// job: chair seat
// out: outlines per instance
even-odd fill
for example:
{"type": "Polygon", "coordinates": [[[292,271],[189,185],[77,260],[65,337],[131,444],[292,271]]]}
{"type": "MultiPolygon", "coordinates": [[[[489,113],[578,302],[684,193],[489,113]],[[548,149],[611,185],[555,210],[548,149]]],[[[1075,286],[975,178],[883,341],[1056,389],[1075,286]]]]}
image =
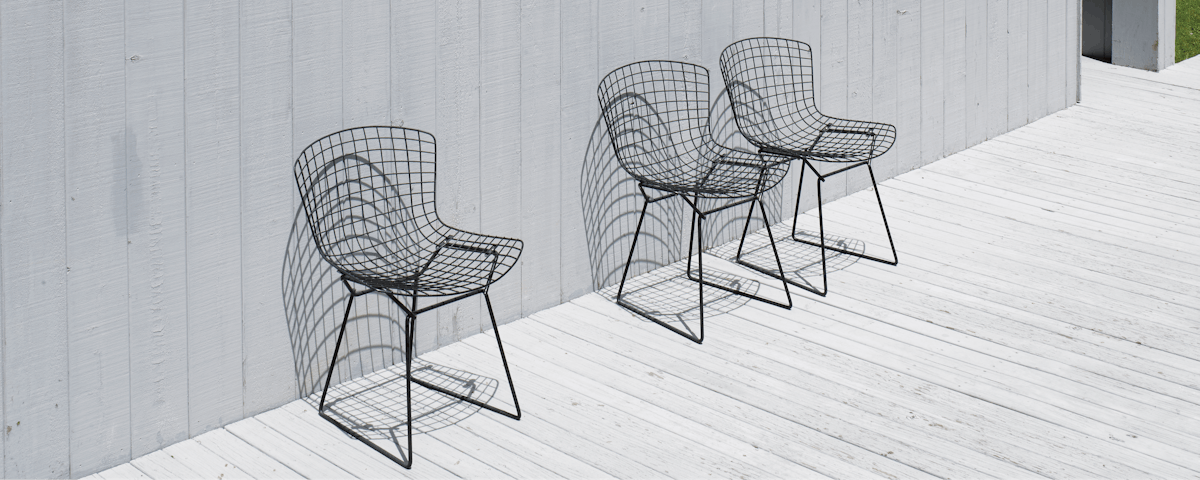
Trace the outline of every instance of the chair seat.
{"type": "Polygon", "coordinates": [[[802,136],[792,137],[776,144],[760,145],[761,152],[765,154],[832,162],[855,162],[868,161],[885,153],[893,146],[896,136],[895,127],[885,123],[828,118],[828,123],[819,129],[816,138],[802,136]]]}
{"type": "Polygon", "coordinates": [[[392,253],[377,256],[366,268],[342,272],[358,283],[374,288],[404,295],[431,296],[446,296],[463,294],[479,290],[502,278],[515,264],[523,248],[522,241],[510,238],[489,236],[446,227],[447,231],[442,240],[433,248],[420,253],[420,260],[415,262],[392,253]],[[393,275],[387,275],[401,265],[416,265],[420,269],[415,272],[399,272],[393,275]]]}
{"type": "Polygon", "coordinates": [[[785,160],[764,160],[759,154],[732,149],[714,143],[710,144],[712,161],[707,169],[692,172],[685,179],[674,175],[658,183],[655,178],[644,178],[643,183],[647,186],[658,190],[696,195],[707,198],[737,198],[754,196],[778,184],[787,172],[790,163],[785,160]]]}

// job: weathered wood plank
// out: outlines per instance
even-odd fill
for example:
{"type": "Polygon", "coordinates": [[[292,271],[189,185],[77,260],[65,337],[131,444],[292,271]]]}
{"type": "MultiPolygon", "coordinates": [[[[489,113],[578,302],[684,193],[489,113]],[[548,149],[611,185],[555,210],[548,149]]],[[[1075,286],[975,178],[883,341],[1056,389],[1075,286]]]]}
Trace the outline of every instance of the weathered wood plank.
{"type": "Polygon", "coordinates": [[[920,20],[921,32],[920,36],[921,68],[920,94],[921,102],[921,149],[920,164],[925,165],[943,157],[946,129],[946,104],[951,91],[947,89],[948,79],[944,63],[948,60],[945,50],[945,33],[947,26],[944,0],[922,0],[921,5],[920,20]]]}
{"type": "MultiPolygon", "coordinates": [[[[703,29],[704,7],[703,2],[672,2],[668,5],[669,15],[667,19],[668,39],[668,59],[704,65],[704,58],[717,58],[719,49],[710,57],[706,57],[708,43],[704,37],[707,32],[703,29]]],[[[714,77],[713,95],[714,100],[720,91],[720,81],[714,77]]],[[[719,78],[719,70],[714,61],[708,65],[712,70],[713,76],[719,78]]],[[[560,6],[560,22],[564,21],[561,16],[562,6],[560,6]]]]}
{"type": "MultiPolygon", "coordinates": [[[[814,70],[821,72],[816,87],[817,105],[823,114],[835,117],[849,118],[849,69],[851,63],[866,60],[859,57],[851,57],[849,49],[850,45],[850,0],[822,0],[820,7],[820,20],[821,24],[819,45],[812,45],[814,50],[821,49],[820,59],[814,57],[814,70]]],[[[846,195],[848,175],[835,175],[820,183],[822,200],[828,203],[846,195]]]]}
{"type": "Polygon", "coordinates": [[[629,61],[636,61],[668,58],[670,53],[669,36],[669,28],[662,28],[663,25],[669,25],[670,19],[670,4],[668,0],[633,0],[630,2],[632,27],[634,36],[633,49],[634,58],[629,61]]]}
{"type": "MultiPolygon", "coordinates": [[[[522,184],[523,140],[522,89],[526,81],[522,74],[523,59],[522,44],[524,29],[521,21],[522,5],[520,1],[481,2],[481,15],[490,21],[481,23],[480,108],[480,169],[485,181],[481,183],[480,225],[482,233],[522,239],[526,243],[521,261],[499,282],[490,289],[497,320],[502,322],[522,317],[522,289],[524,266],[530,257],[530,245],[523,233],[522,215],[521,202],[522,189],[512,188],[522,184]]],[[[535,180],[543,178],[535,174],[535,180]]]]}
{"type": "Polygon", "coordinates": [[[896,460],[933,476],[944,476],[951,473],[967,476],[1017,474],[1024,471],[956,445],[928,432],[923,433],[918,428],[871,415],[866,415],[855,407],[828,398],[772,376],[759,374],[744,366],[726,361],[705,361],[702,367],[692,365],[685,358],[708,357],[709,353],[691,352],[684,354],[680,350],[693,348],[667,340],[674,334],[647,322],[642,321],[597,295],[582,297],[571,304],[575,309],[563,307],[558,312],[563,329],[586,333],[597,342],[603,337],[592,324],[582,324],[575,319],[586,315],[576,309],[583,308],[601,314],[606,319],[604,331],[616,333],[631,347],[623,347],[607,341],[605,345],[622,353],[634,349],[629,355],[644,359],[657,358],[662,370],[692,378],[699,383],[716,388],[744,402],[768,409],[788,420],[819,431],[880,455],[896,460]],[[716,378],[703,372],[712,371],[720,375],[716,378]],[[790,407],[780,408],[785,402],[790,407]]]}
{"type": "Polygon", "coordinates": [[[197,478],[238,479],[250,479],[254,477],[234,464],[202,446],[193,439],[189,439],[161,450],[190,470],[196,473],[197,478]]]}
{"type": "Polygon", "coordinates": [[[588,269],[587,242],[583,221],[582,176],[584,162],[593,130],[600,121],[595,89],[599,82],[599,75],[606,73],[598,71],[597,24],[594,20],[598,15],[599,3],[595,1],[579,1],[560,4],[560,30],[561,84],[558,89],[561,109],[558,116],[561,127],[560,151],[558,160],[561,164],[559,181],[561,206],[559,223],[560,253],[560,301],[567,301],[591,291],[592,280],[588,269]]]}
{"type": "MultiPolygon", "coordinates": [[[[6,358],[6,330],[4,321],[7,303],[5,299],[6,295],[4,275],[0,273],[0,359],[6,358]]],[[[7,467],[6,435],[0,435],[0,475],[4,475],[7,467]]],[[[0,366],[0,399],[8,399],[5,395],[5,385],[7,381],[6,369],[0,366]]],[[[0,402],[0,427],[7,428],[7,402],[0,402]]],[[[5,88],[3,62],[0,60],[0,106],[3,101],[5,88]]],[[[0,165],[3,165],[4,137],[4,128],[0,124],[0,165]]],[[[4,47],[4,22],[0,20],[0,55],[3,55],[4,47]]],[[[5,249],[0,241],[0,272],[3,271],[5,249]]],[[[4,177],[4,169],[0,168],[0,185],[3,185],[4,177]]],[[[0,15],[4,9],[0,4],[0,15]]],[[[4,221],[0,217],[0,222],[4,221]]]]}
{"type": "Polygon", "coordinates": [[[980,143],[988,138],[989,101],[988,82],[988,56],[973,53],[988,51],[988,6],[986,2],[966,2],[964,45],[965,68],[965,92],[966,96],[964,120],[965,124],[965,148],[980,143]]]}
{"type": "Polygon", "coordinates": [[[184,4],[184,74],[187,79],[184,102],[185,146],[187,278],[187,339],[188,431],[190,437],[241,419],[243,415],[242,346],[242,227],[240,138],[239,93],[240,9],[237,1],[226,1],[184,4]]]}
{"type": "Polygon", "coordinates": [[[1029,31],[1032,26],[1029,21],[1029,0],[1007,0],[1007,34],[1005,38],[1008,48],[1008,60],[1006,70],[1007,75],[1008,99],[1007,131],[1024,125],[1030,121],[1029,110],[1030,90],[1029,84],[1031,59],[1029,31]]]}
{"type": "Polygon", "coordinates": [[[1035,0],[1027,3],[1027,16],[1026,25],[1028,38],[1027,79],[1028,89],[1026,97],[1027,103],[1028,121],[1032,122],[1045,116],[1050,112],[1047,89],[1049,88],[1048,61],[1050,45],[1048,43],[1048,16],[1051,2],[1041,2],[1035,0]]]}
{"type": "MultiPolygon", "coordinates": [[[[254,417],[279,432],[293,439],[301,440],[306,448],[340,466],[359,478],[443,478],[455,475],[438,465],[428,461],[426,457],[419,457],[420,468],[405,469],[361,442],[346,434],[318,415],[308,404],[302,400],[289,403],[282,407],[254,417]]],[[[414,438],[414,449],[418,449],[420,444],[414,438]]],[[[384,448],[394,446],[383,444],[384,448]]]]}
{"type": "Polygon", "coordinates": [[[131,464],[150,478],[160,479],[183,478],[200,478],[200,473],[194,471],[189,468],[179,459],[175,458],[164,450],[158,450],[132,460],[131,464]]]}
{"type": "MultiPolygon", "coordinates": [[[[1088,255],[1124,256],[1135,262],[1142,262],[1162,269],[1164,273],[1186,279],[1186,273],[1178,269],[1175,260],[1153,253],[1125,248],[1127,243],[1101,233],[1095,233],[1083,228],[1058,229],[1058,222],[1040,218],[1023,216],[1020,221],[991,212],[987,207],[974,208],[951,206],[947,203],[956,200],[947,195],[913,184],[890,187],[913,195],[901,196],[898,200],[907,204],[928,206],[943,203],[947,204],[944,214],[955,218],[970,229],[978,225],[994,231],[1008,231],[1011,237],[1036,244],[1068,254],[1073,249],[1093,250],[1088,255]]],[[[1177,311],[1176,315],[1185,316],[1178,307],[1170,304],[1163,304],[1152,310],[1159,310],[1168,315],[1172,309],[1177,311]]],[[[1082,263],[1095,269],[1094,260],[1082,263]]],[[[1142,303],[1153,301],[1136,298],[1130,300],[1142,303]]]]}
{"type": "MultiPolygon", "coordinates": [[[[560,3],[554,0],[524,2],[520,9],[520,70],[519,113],[522,132],[536,131],[538,136],[520,135],[520,160],[519,231],[524,244],[521,275],[509,281],[513,283],[520,279],[519,313],[502,320],[510,321],[561,303],[561,298],[548,293],[557,290],[561,276],[561,247],[560,226],[545,220],[561,218],[561,190],[552,186],[551,182],[560,177],[561,154],[560,145],[561,132],[558,114],[561,110],[560,96],[548,94],[560,86],[562,75],[560,67],[561,61],[560,3]]],[[[487,171],[497,168],[518,168],[514,165],[491,164],[487,171]]],[[[495,303],[515,302],[516,298],[501,299],[496,296],[495,303]]],[[[667,18],[658,18],[660,26],[667,18]]],[[[514,204],[506,206],[511,213],[514,204]]]]}
{"type": "MultiPolygon", "coordinates": [[[[1100,308],[1133,317],[1151,318],[1133,323],[1132,328],[1139,331],[1115,337],[1136,340],[1157,330],[1167,337],[1175,337],[1185,332],[1194,330],[1178,324],[1178,320],[1167,320],[1180,328],[1172,328],[1154,313],[1152,317],[1145,317],[1148,312],[1156,312],[1156,308],[1181,308],[1161,300],[1136,300],[1133,306],[1119,300],[1105,299],[1105,289],[1111,295],[1123,288],[1139,295],[1146,295],[1139,290],[1155,290],[1138,283],[1145,277],[1129,274],[1129,281],[1113,275],[1122,273],[1118,270],[1101,274],[1086,268],[1087,264],[1076,265],[1082,257],[1073,257],[1069,252],[1061,254],[1047,249],[1043,244],[1027,241],[1038,236],[1025,236],[1012,240],[1004,240],[999,232],[1005,232],[1013,227],[969,227],[981,229],[984,233],[968,232],[955,224],[969,218],[956,214],[940,216],[941,222],[929,221],[927,217],[904,215],[907,221],[937,230],[952,239],[963,235],[984,245],[950,255],[956,248],[952,245],[943,246],[943,256],[935,258],[948,265],[953,258],[953,263],[963,269],[976,269],[996,278],[1011,276],[1037,276],[1062,277],[1064,282],[1073,283],[1075,287],[1055,286],[1051,291],[1063,289],[1063,295],[1078,289],[1078,301],[1095,303],[1100,308]],[[1031,257],[1015,256],[1009,253],[1010,248],[1035,252],[1031,257]],[[985,269],[987,263],[1009,262],[1013,264],[1001,269],[985,269]],[[1148,325],[1160,324],[1160,330],[1148,329],[1148,325]],[[1138,329],[1137,325],[1147,323],[1147,330],[1138,329]]],[[[1091,324],[1100,331],[1107,330],[1100,324],[1091,324]]],[[[1075,303],[1070,300],[1054,303],[1068,305],[1075,303]]],[[[1156,350],[1144,350],[1141,355],[1153,354],[1156,350]]],[[[1052,298],[1062,294],[1048,293],[1052,298]]],[[[1186,384],[1195,384],[1195,380],[1191,380],[1186,384]]],[[[1188,352],[1185,348],[1181,354],[1188,352]]]]}
{"type": "Polygon", "coordinates": [[[282,463],[247,443],[223,428],[219,428],[193,438],[197,443],[221,458],[235,465],[241,470],[255,478],[274,479],[296,478],[300,475],[282,463]]]}
{"type": "Polygon", "coordinates": [[[391,12],[394,7],[390,2],[346,2],[342,4],[341,46],[342,52],[340,68],[342,78],[341,107],[342,122],[345,127],[372,125],[389,125],[391,121],[391,82],[390,75],[394,72],[391,54],[391,12]]]}
{"type": "MultiPolygon", "coordinates": [[[[389,89],[391,96],[391,120],[393,125],[427,131],[439,138],[437,119],[437,77],[439,58],[434,42],[436,31],[436,3],[418,0],[393,1],[391,12],[392,58],[391,85],[389,89]]],[[[436,320],[417,322],[414,337],[414,351],[424,352],[438,347],[438,328],[436,320]]],[[[433,315],[429,315],[430,320],[437,318],[433,315]]]]}
{"type": "Polygon", "coordinates": [[[288,340],[288,314],[279,300],[283,286],[281,265],[298,204],[293,165],[299,149],[315,140],[303,132],[297,139],[293,131],[293,71],[294,48],[291,1],[277,0],[269,2],[241,2],[239,67],[241,191],[241,268],[242,338],[243,418],[274,408],[292,398],[298,389],[294,357],[280,352],[294,352],[288,340]]]}
{"type": "MultiPolygon", "coordinates": [[[[435,127],[432,132],[438,138],[437,179],[438,215],[446,224],[469,231],[480,231],[480,187],[482,182],[479,115],[480,99],[480,5],[474,1],[437,2],[435,31],[437,63],[435,75],[436,97],[435,127]]],[[[445,345],[460,339],[465,335],[481,331],[482,322],[486,321],[486,311],[482,310],[482,297],[476,297],[437,309],[426,316],[437,319],[438,345],[445,345]]]]}
{"type": "Polygon", "coordinates": [[[82,476],[130,460],[130,383],[128,281],[126,263],[127,209],[124,185],[126,176],[125,145],[125,75],[124,11],[99,2],[76,2],[65,9],[64,23],[66,159],[66,228],[68,277],[66,288],[70,375],[71,446],[71,476],[82,476]]]}
{"type": "Polygon", "coordinates": [[[1009,130],[1008,113],[1008,85],[1010,76],[1008,72],[1009,52],[1010,44],[1008,36],[1008,0],[1002,0],[987,3],[987,101],[988,109],[987,138],[995,137],[1009,130]]]}
{"type": "MultiPolygon", "coordinates": [[[[569,388],[583,394],[587,394],[607,407],[622,409],[661,427],[665,437],[668,432],[674,432],[704,445],[720,445],[722,451],[740,459],[753,467],[742,470],[743,474],[762,474],[811,478],[825,477],[807,470],[800,465],[762,449],[746,441],[738,441],[723,429],[713,428],[710,424],[689,420],[677,411],[678,405],[660,406],[634,395],[612,387],[588,374],[588,376],[576,376],[577,380],[569,383],[569,388]]],[[[573,376],[571,371],[554,361],[526,355],[522,364],[530,371],[543,378],[553,382],[555,378],[569,378],[573,376]]],[[[484,335],[464,341],[463,347],[474,346],[487,340],[484,335]]]]}
{"type": "MultiPolygon", "coordinates": [[[[1040,442],[1039,437],[1048,439],[1050,448],[1059,448],[1059,442],[1069,441],[1083,444],[1104,458],[1116,458],[1142,471],[1179,473],[1182,469],[1122,448],[1119,443],[1063,430],[1063,423],[1045,422],[1032,413],[1037,409],[1037,403],[1029,403],[1035,410],[994,403],[980,392],[988,390],[988,384],[959,371],[957,362],[937,363],[938,354],[918,352],[921,344],[930,344],[934,337],[924,336],[932,330],[923,326],[926,322],[846,297],[845,302],[805,301],[806,307],[838,321],[770,321],[780,313],[762,310],[762,315],[742,317],[757,323],[764,323],[785,333],[790,333],[851,356],[894,370],[900,365],[903,371],[894,371],[887,377],[911,376],[939,387],[922,390],[922,395],[935,394],[941,389],[975,397],[970,403],[971,415],[981,415],[988,411],[997,410],[993,415],[1001,418],[1015,415],[1007,424],[1028,431],[1011,437],[1018,441],[1025,435],[1031,435],[1029,443],[1040,442]],[[917,328],[914,332],[893,331],[888,324],[905,325],[917,328]],[[889,329],[893,334],[876,336],[871,332],[879,327],[889,329]],[[921,340],[916,344],[906,344],[894,338],[921,340]]],[[[1105,469],[1129,472],[1127,468],[1104,465],[1105,469]]],[[[1018,452],[1002,454],[1000,458],[1011,459],[1010,455],[1026,456],[1018,452]]],[[[992,432],[992,436],[1005,436],[1000,432],[992,432]]],[[[1021,462],[1018,466],[1027,468],[1027,463],[1021,462]]]]}
{"type": "Polygon", "coordinates": [[[147,479],[151,478],[128,462],[104,471],[98,474],[87,477],[88,478],[98,477],[108,480],[131,479],[147,479]]]}
{"type": "MultiPolygon", "coordinates": [[[[900,66],[898,62],[899,22],[900,16],[896,15],[897,0],[872,1],[873,39],[872,70],[873,84],[870,120],[897,125],[900,117],[898,106],[901,102],[898,82],[900,66]]],[[[896,146],[871,162],[878,182],[898,174],[900,149],[896,146]]]]}
{"type": "Polygon", "coordinates": [[[1081,77],[1080,62],[1082,61],[1081,46],[1082,1],[1068,1],[1066,19],[1066,56],[1067,60],[1066,81],[1066,94],[1067,106],[1073,105],[1079,102],[1081,98],[1080,83],[1081,77]]]}
{"type": "Polygon", "coordinates": [[[971,95],[980,95],[982,91],[968,92],[967,73],[968,65],[967,54],[983,46],[967,43],[968,9],[975,9],[971,13],[982,10],[981,6],[972,7],[969,3],[947,1],[944,5],[944,29],[943,33],[944,57],[944,126],[943,146],[940,157],[945,157],[966,148],[967,142],[965,124],[968,110],[967,103],[971,95]]]}
{"type": "MultiPolygon", "coordinates": [[[[873,93],[874,82],[873,78],[877,69],[881,69],[884,65],[876,65],[874,61],[874,46],[876,42],[873,16],[877,8],[869,1],[852,0],[848,2],[847,21],[847,118],[874,121],[883,121],[874,117],[873,107],[876,102],[873,93]]],[[[871,187],[870,177],[862,172],[856,172],[845,175],[845,191],[842,196],[871,187]]]]}
{"type": "Polygon", "coordinates": [[[69,373],[69,305],[65,294],[68,280],[65,172],[64,63],[64,4],[45,5],[40,2],[7,2],[0,13],[0,105],[0,204],[4,208],[0,223],[2,306],[3,363],[4,455],[5,477],[64,477],[70,475],[69,373]]]}
{"type": "Polygon", "coordinates": [[[898,33],[897,38],[898,72],[897,139],[893,149],[897,151],[897,167],[894,171],[896,175],[909,171],[922,165],[922,110],[921,95],[922,83],[921,1],[917,0],[897,0],[898,33]]]}
{"type": "MultiPolygon", "coordinates": [[[[1199,383],[1186,372],[1196,367],[1196,361],[1161,349],[1146,346],[1148,336],[1163,330],[1145,322],[1133,322],[1132,326],[1116,318],[1109,305],[1121,305],[1114,301],[1097,301],[1093,295],[1077,299],[1064,295],[1046,292],[1036,286],[996,282],[1005,278],[1039,276],[1043,269],[1055,269],[1059,264],[1046,262],[1042,258],[1005,256],[998,251],[1008,247],[984,247],[995,235],[974,234],[942,220],[908,214],[901,210],[898,215],[913,230],[918,228],[941,234],[947,241],[930,248],[928,252],[918,249],[911,254],[915,268],[931,274],[929,283],[973,295],[980,299],[996,299],[997,304],[1021,308],[1025,313],[1012,315],[1015,320],[1049,332],[1035,335],[1040,342],[1121,367],[1109,371],[1109,376],[1153,390],[1176,392],[1177,397],[1195,397],[1194,391],[1178,390],[1175,386],[1120,372],[1125,369],[1192,388],[1199,383]],[[1013,268],[1004,270],[984,269],[984,264],[1013,263],[1013,268]],[[1026,322],[1026,314],[1033,314],[1032,322],[1026,322]],[[1112,353],[1120,353],[1120,360],[1116,361],[1112,353]]],[[[1024,332],[1019,332],[1014,337],[1031,336],[1024,332]]],[[[1031,246],[1028,251],[1037,250],[1031,246]]]]}
{"type": "Polygon", "coordinates": [[[1099,231],[1109,235],[1106,241],[1118,245],[1137,241],[1142,246],[1136,248],[1149,253],[1172,256],[1176,259],[1196,265],[1200,251],[1193,247],[1187,236],[1178,234],[1170,230],[1143,225],[1133,225],[1081,211],[1065,211],[1057,205],[1031,201],[1025,196],[1010,193],[1002,189],[986,189],[986,195],[975,186],[975,182],[954,180],[931,182],[923,182],[913,179],[915,183],[949,194],[957,195],[974,205],[997,212],[1003,212],[1031,222],[1042,219],[1099,231]]]}
{"type": "Polygon", "coordinates": [[[1076,20],[1067,16],[1068,2],[1047,2],[1047,15],[1046,24],[1048,32],[1046,38],[1046,71],[1047,105],[1051,113],[1067,107],[1067,60],[1073,55],[1067,47],[1067,22],[1076,20]]]}
{"type": "Polygon", "coordinates": [[[126,77],[127,189],[129,229],[128,252],[130,288],[129,301],[131,378],[131,409],[132,455],[138,457],[188,438],[189,428],[188,386],[186,252],[185,114],[183,2],[157,2],[125,10],[126,77]]]}
{"type": "MultiPolygon", "coordinates": [[[[625,394],[585,377],[575,377],[571,382],[558,382],[555,378],[566,378],[556,365],[527,356],[522,364],[511,366],[530,390],[559,401],[578,398],[574,403],[594,412],[588,415],[611,415],[617,422],[619,429],[631,435],[641,435],[642,440],[656,446],[650,453],[657,451],[659,458],[671,458],[680,453],[679,449],[686,447],[691,453],[697,469],[710,471],[718,475],[734,474],[780,476],[787,472],[795,473],[796,466],[773,455],[756,449],[750,444],[734,441],[726,435],[681,415],[625,394]],[[722,456],[712,446],[718,446],[730,455],[722,456]]],[[[480,363],[491,357],[482,350],[469,348],[472,344],[488,340],[483,335],[463,341],[461,345],[438,352],[459,358],[472,359],[470,363],[480,363]]],[[[676,461],[670,467],[679,468],[676,461]]]]}
{"type": "Polygon", "coordinates": [[[224,427],[225,429],[243,441],[284,464],[306,478],[350,478],[355,476],[348,471],[341,468],[300,443],[303,439],[292,439],[255,418],[249,418],[224,427]]]}
{"type": "MultiPolygon", "coordinates": [[[[756,361],[756,367],[775,375],[784,375],[807,382],[824,382],[843,386],[838,389],[828,389],[833,398],[863,406],[917,425],[932,427],[979,451],[993,453],[1042,475],[1091,476],[1106,470],[1110,473],[1138,474],[1138,471],[1119,464],[1097,469],[1104,457],[1095,451],[1099,441],[1056,426],[1034,420],[1022,414],[974,399],[952,389],[918,379],[896,369],[894,365],[872,363],[871,347],[853,341],[854,337],[840,338],[813,332],[813,341],[808,340],[813,329],[837,331],[834,321],[853,326],[867,324],[859,314],[814,300],[803,300],[804,310],[821,319],[800,322],[810,326],[803,328],[790,327],[795,319],[753,306],[749,312],[736,316],[720,317],[719,323],[729,324],[730,343],[779,363],[756,361]],[[764,335],[777,339],[771,349],[753,348],[764,335]],[[782,334],[790,330],[799,336],[782,334]],[[805,365],[802,369],[792,365],[805,365]]],[[[1106,445],[1099,452],[1114,448],[1106,445]]]]}
{"type": "MultiPolygon", "coordinates": [[[[725,431],[742,441],[747,441],[817,472],[836,478],[866,477],[878,475],[865,468],[853,465],[854,455],[836,450],[849,445],[808,429],[791,428],[778,417],[763,409],[751,408],[729,397],[642,362],[636,358],[620,354],[544,324],[530,321],[505,336],[506,341],[516,349],[574,370],[573,375],[584,375],[598,379],[607,385],[661,406],[700,412],[711,421],[722,424],[725,431]],[[727,416],[736,413],[738,417],[727,416]]],[[[865,451],[860,451],[870,463],[869,469],[880,469],[884,465],[865,451]]],[[[886,470],[888,474],[904,476],[921,473],[886,470]]]]}

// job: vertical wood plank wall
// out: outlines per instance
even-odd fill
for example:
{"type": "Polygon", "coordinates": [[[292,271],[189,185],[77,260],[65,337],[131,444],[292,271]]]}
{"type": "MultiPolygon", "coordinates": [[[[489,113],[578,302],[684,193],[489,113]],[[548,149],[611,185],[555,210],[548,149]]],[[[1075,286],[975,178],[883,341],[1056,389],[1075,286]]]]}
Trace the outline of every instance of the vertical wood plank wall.
{"type": "MultiPolygon", "coordinates": [[[[0,477],[80,477],[277,406],[319,387],[344,294],[329,270],[316,261],[299,218],[291,165],[301,149],[325,134],[357,125],[394,125],[428,130],[439,139],[438,213],[451,225],[525,240],[521,262],[491,293],[499,322],[508,322],[612,283],[613,258],[623,257],[641,203],[613,161],[598,116],[595,85],[611,69],[645,58],[701,63],[711,71],[714,127],[729,144],[740,145],[724,107],[717,57],[730,41],[765,34],[810,42],[817,67],[819,107],[827,114],[896,123],[899,139],[894,149],[875,163],[880,180],[908,171],[1067,107],[1078,99],[1079,8],[1077,0],[787,0],[383,1],[332,2],[321,0],[132,1],[119,8],[98,0],[63,2],[16,0],[0,2],[0,452],[0,477]],[[585,210],[599,203],[613,209],[601,226],[585,210]],[[597,252],[596,229],[602,227],[610,252],[597,252]]],[[[396,311],[379,299],[358,302],[346,373],[353,376],[400,360],[396,311]]],[[[482,298],[422,315],[415,335],[419,354],[489,328],[482,298]]],[[[647,268],[678,258],[682,210],[668,208],[655,218],[664,235],[647,268]]],[[[847,178],[826,187],[828,201],[867,187],[865,179],[847,178]]],[[[773,197],[776,216],[795,198],[796,174],[773,197]]],[[[720,228],[706,243],[731,239],[735,229],[720,228]]]]}

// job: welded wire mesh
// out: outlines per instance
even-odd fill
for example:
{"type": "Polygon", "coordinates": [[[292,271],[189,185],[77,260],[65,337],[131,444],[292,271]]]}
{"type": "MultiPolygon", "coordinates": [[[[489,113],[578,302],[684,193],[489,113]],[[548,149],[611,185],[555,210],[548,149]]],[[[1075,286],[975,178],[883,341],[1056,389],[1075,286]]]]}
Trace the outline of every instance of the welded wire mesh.
{"type": "Polygon", "coordinates": [[[704,67],[681,62],[663,61],[643,61],[621,67],[608,74],[600,83],[598,92],[601,108],[616,155],[623,169],[644,186],[667,192],[691,194],[709,198],[733,198],[754,196],[772,187],[782,179],[788,168],[787,162],[768,161],[755,154],[724,147],[713,140],[709,127],[709,73],[704,67]]]}
{"type": "Polygon", "coordinates": [[[439,220],[435,210],[436,145],[434,137],[423,131],[398,127],[373,126],[347,129],[320,139],[304,150],[296,161],[295,174],[308,224],[321,256],[349,279],[369,287],[417,296],[441,296],[462,294],[478,290],[501,278],[516,262],[523,246],[520,240],[476,234],[447,226],[439,220]]]}
{"type": "Polygon", "coordinates": [[[743,135],[763,153],[824,161],[851,162],[866,161],[883,154],[893,145],[896,137],[895,126],[883,123],[843,119],[823,115],[816,107],[813,59],[810,45],[794,40],[775,38],[750,38],[733,43],[722,52],[719,63],[738,126],[743,135]]]}

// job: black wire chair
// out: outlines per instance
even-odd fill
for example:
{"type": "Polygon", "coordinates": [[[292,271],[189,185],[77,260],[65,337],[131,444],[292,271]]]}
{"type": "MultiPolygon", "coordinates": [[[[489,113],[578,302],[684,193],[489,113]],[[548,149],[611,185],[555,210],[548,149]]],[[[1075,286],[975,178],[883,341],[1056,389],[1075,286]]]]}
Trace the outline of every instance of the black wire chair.
{"type": "Polygon", "coordinates": [[[875,122],[850,120],[826,116],[818,111],[815,101],[814,69],[811,48],[803,42],[778,38],[749,38],[734,43],[725,48],[719,59],[721,71],[739,130],[766,157],[803,160],[805,167],[801,172],[792,228],[792,240],[821,248],[823,289],[819,290],[812,286],[779,276],[789,283],[822,296],[828,292],[826,249],[896,266],[898,259],[870,161],[888,151],[896,139],[896,129],[892,125],[875,122]],[[825,244],[821,184],[827,178],[863,166],[868,169],[892,252],[892,261],[825,244]],[[797,237],[796,229],[805,170],[811,170],[817,179],[817,195],[820,243],[797,237]],[[822,175],[813,162],[831,162],[844,164],[822,175]]]}
{"type": "Polygon", "coordinates": [[[505,275],[517,261],[523,245],[520,240],[476,234],[447,226],[438,219],[435,208],[436,142],[431,133],[399,127],[376,126],[346,129],[316,141],[304,150],[296,161],[295,174],[307,220],[320,255],[338,271],[350,294],[318,409],[320,415],[405,468],[412,468],[412,382],[519,421],[521,413],[488,293],[490,285],[505,275]],[[382,449],[326,414],[325,402],[354,298],[373,292],[388,296],[406,315],[405,344],[408,444],[408,457],[405,461],[382,449]],[[485,300],[516,411],[511,413],[412,376],[413,334],[417,315],[481,293],[485,300]],[[419,308],[418,298],[434,298],[433,303],[419,308]]]}
{"type": "MultiPolygon", "coordinates": [[[[743,244],[756,203],[767,222],[761,195],[781,181],[788,168],[788,160],[769,161],[757,154],[726,148],[713,140],[709,127],[709,73],[705,67],[674,61],[642,61],[621,67],[608,74],[598,86],[598,96],[610,139],[621,167],[636,180],[645,199],[616,298],[616,303],[697,343],[702,343],[704,336],[704,285],[790,309],[792,305],[787,283],[783,283],[786,304],[705,280],[703,269],[703,222],[707,216],[734,206],[751,203],[742,239],[743,244]],[[691,231],[688,239],[687,278],[699,284],[699,335],[679,329],[621,298],[648,205],[673,197],[681,198],[692,210],[691,231]],[[697,276],[693,277],[691,268],[693,237],[697,248],[697,276]],[[717,200],[718,206],[708,209],[702,208],[701,200],[717,200]],[[654,197],[648,190],[658,191],[654,197]]],[[[742,261],[740,244],[736,262],[774,277],[772,270],[742,261]]],[[[771,244],[779,272],[782,268],[772,236],[771,244]]]]}

